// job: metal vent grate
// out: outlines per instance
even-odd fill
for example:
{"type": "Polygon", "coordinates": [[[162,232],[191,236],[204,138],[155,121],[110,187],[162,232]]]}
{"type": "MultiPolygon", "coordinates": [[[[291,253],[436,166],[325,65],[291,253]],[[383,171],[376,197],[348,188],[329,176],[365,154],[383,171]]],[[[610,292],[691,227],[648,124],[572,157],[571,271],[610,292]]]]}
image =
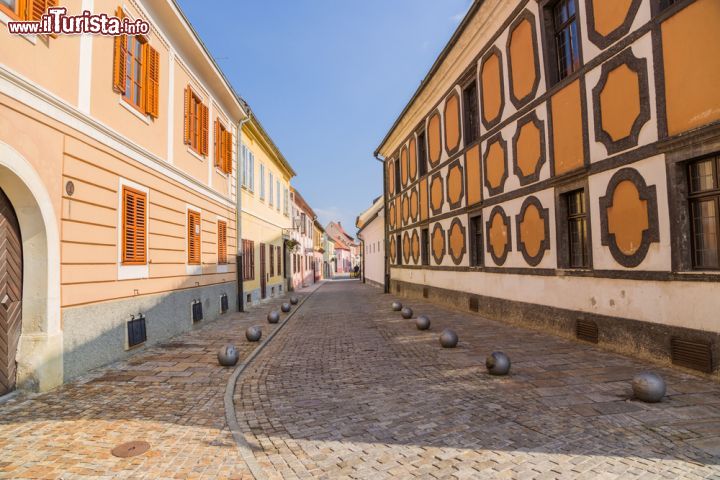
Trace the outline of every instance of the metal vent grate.
{"type": "Polygon", "coordinates": [[[708,373],[712,373],[713,368],[712,355],[712,348],[710,343],[693,342],[680,339],[676,337],[671,337],[671,355],[672,363],[676,365],[708,373]]]}
{"type": "Polygon", "coordinates": [[[132,316],[131,320],[127,323],[128,331],[128,343],[129,347],[131,347],[142,344],[147,340],[146,327],[146,321],[144,315],[140,314],[138,317],[132,316]]]}
{"type": "Polygon", "coordinates": [[[429,296],[429,288],[427,287],[423,287],[423,298],[428,298],[429,296]]]}
{"type": "Polygon", "coordinates": [[[576,325],[576,337],[581,340],[587,341],[593,343],[598,343],[599,339],[598,326],[596,322],[589,320],[578,319],[576,325]]]}
{"type": "Polygon", "coordinates": [[[471,296],[468,301],[469,307],[468,305],[469,310],[475,312],[479,312],[479,297],[475,296],[471,296]]]}
{"type": "Polygon", "coordinates": [[[203,312],[202,303],[198,300],[199,301],[195,301],[192,305],[192,319],[194,323],[198,322],[203,320],[203,312]]]}
{"type": "Polygon", "coordinates": [[[221,307],[221,313],[225,313],[229,310],[228,298],[227,294],[223,294],[220,299],[221,307]]]}

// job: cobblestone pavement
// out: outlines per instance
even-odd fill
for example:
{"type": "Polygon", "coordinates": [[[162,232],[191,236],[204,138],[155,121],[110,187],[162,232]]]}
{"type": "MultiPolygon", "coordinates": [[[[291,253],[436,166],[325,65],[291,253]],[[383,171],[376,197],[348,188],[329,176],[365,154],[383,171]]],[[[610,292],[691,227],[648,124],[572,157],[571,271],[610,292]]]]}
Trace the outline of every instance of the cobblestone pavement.
{"type": "Polygon", "coordinates": [[[228,342],[235,343],[244,359],[258,344],[245,341],[244,332],[248,325],[262,325],[264,337],[275,328],[264,320],[270,305],[277,307],[283,300],[274,298],[268,305],[253,308],[246,314],[231,313],[216,321],[203,324],[190,333],[177,337],[169,342],[139,351],[126,360],[95,371],[50,393],[17,397],[0,406],[0,478],[17,478],[68,479],[80,477],[105,478],[252,478],[226,425],[223,399],[227,382],[234,369],[217,366],[217,351],[228,342]],[[130,459],[115,458],[109,451],[117,445],[132,440],[148,441],[152,447],[147,453],[130,459]]]}
{"type": "Polygon", "coordinates": [[[419,313],[429,314],[433,323],[430,332],[421,332],[389,308],[392,297],[356,282],[328,283],[309,300],[239,378],[235,394],[237,417],[257,460],[269,478],[508,478],[512,479],[589,478],[720,478],[720,385],[679,371],[658,368],[585,344],[482,319],[415,300],[405,301],[419,313]],[[668,382],[668,396],[662,403],[652,405],[630,400],[629,382],[634,373],[650,368],[661,372],[668,382]],[[513,360],[510,377],[490,377],[484,370],[484,356],[495,350],[505,351],[513,360]],[[437,337],[444,327],[454,327],[461,339],[458,349],[440,349],[437,337]]]}

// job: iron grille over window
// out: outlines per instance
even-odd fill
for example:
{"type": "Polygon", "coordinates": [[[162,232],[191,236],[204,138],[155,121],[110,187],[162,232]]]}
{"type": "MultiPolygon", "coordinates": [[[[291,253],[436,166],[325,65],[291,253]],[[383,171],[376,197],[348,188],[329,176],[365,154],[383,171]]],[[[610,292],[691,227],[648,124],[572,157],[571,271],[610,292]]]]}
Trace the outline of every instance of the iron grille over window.
{"type": "Polygon", "coordinates": [[[132,319],[127,323],[128,333],[128,342],[129,348],[143,343],[147,341],[146,328],[146,319],[141,313],[138,317],[132,316],[132,319]]]}
{"type": "Polygon", "coordinates": [[[192,318],[194,323],[198,322],[203,320],[203,310],[202,303],[198,300],[192,304],[192,318]]]}
{"type": "Polygon", "coordinates": [[[229,305],[228,298],[227,294],[223,294],[221,297],[220,301],[221,305],[221,313],[226,313],[229,309],[229,305]]]}
{"type": "Polygon", "coordinates": [[[420,177],[421,177],[427,174],[427,154],[426,139],[426,135],[425,130],[418,135],[418,172],[420,177]]]}
{"type": "Polygon", "coordinates": [[[720,156],[714,156],[697,161],[689,165],[689,198],[692,235],[692,253],[693,267],[697,269],[712,270],[720,269],[720,243],[718,239],[718,230],[720,226],[720,185],[718,181],[718,173],[720,166],[720,156]]]}
{"type": "Polygon", "coordinates": [[[422,265],[430,265],[430,250],[429,233],[429,229],[421,229],[422,245],[421,255],[422,259],[422,265]]]}
{"type": "Polygon", "coordinates": [[[472,244],[471,245],[471,254],[470,258],[471,266],[483,266],[483,224],[481,216],[477,216],[470,219],[471,237],[472,244]]]}

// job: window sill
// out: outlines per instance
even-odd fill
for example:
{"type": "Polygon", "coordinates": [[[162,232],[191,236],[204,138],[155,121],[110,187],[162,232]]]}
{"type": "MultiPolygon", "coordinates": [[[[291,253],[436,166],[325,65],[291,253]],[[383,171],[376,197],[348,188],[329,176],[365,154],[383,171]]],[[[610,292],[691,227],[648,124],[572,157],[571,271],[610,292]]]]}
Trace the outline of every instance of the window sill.
{"type": "Polygon", "coordinates": [[[225,172],[216,166],[215,169],[216,173],[227,179],[228,178],[230,174],[225,172]]]}
{"type": "Polygon", "coordinates": [[[126,101],[121,97],[119,103],[122,106],[129,111],[139,119],[145,123],[145,124],[150,125],[150,120],[148,116],[143,114],[138,111],[136,107],[133,106],[126,101]]]}
{"type": "Polygon", "coordinates": [[[218,264],[217,266],[216,273],[228,273],[229,269],[228,264],[218,264]]]}
{"type": "MultiPolygon", "coordinates": [[[[0,9],[0,23],[7,25],[10,22],[21,21],[19,17],[15,18],[4,11],[0,9]]],[[[37,45],[37,39],[38,39],[37,35],[32,35],[29,34],[25,35],[12,35],[14,36],[18,36],[23,38],[27,41],[33,45],[37,45]]]]}
{"type": "Polygon", "coordinates": [[[193,156],[198,160],[202,162],[206,161],[205,160],[205,157],[198,153],[192,148],[188,146],[186,148],[187,152],[193,156]]]}
{"type": "Polygon", "coordinates": [[[191,264],[187,264],[186,267],[186,275],[202,275],[202,265],[198,264],[199,265],[191,264]]]}

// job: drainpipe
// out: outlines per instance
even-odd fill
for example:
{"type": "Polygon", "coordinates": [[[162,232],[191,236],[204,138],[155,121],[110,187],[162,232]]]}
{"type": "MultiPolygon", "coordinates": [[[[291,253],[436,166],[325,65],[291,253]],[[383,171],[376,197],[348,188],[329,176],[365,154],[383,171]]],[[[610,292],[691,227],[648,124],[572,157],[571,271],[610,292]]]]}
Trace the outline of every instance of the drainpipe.
{"type": "Polygon", "coordinates": [[[246,118],[239,121],[237,125],[236,146],[237,156],[236,189],[236,265],[237,291],[237,300],[238,312],[244,312],[244,297],[243,274],[243,261],[242,234],[242,203],[241,170],[242,160],[241,156],[242,152],[242,129],[243,125],[251,120],[252,116],[252,112],[246,103],[247,114],[246,118]]]}
{"type": "Polygon", "coordinates": [[[375,159],[382,164],[383,174],[383,193],[384,215],[384,283],[384,293],[390,293],[390,271],[388,253],[388,236],[389,232],[388,227],[388,221],[387,182],[388,182],[387,175],[387,170],[385,167],[385,159],[381,158],[377,152],[374,155],[375,159]]]}

